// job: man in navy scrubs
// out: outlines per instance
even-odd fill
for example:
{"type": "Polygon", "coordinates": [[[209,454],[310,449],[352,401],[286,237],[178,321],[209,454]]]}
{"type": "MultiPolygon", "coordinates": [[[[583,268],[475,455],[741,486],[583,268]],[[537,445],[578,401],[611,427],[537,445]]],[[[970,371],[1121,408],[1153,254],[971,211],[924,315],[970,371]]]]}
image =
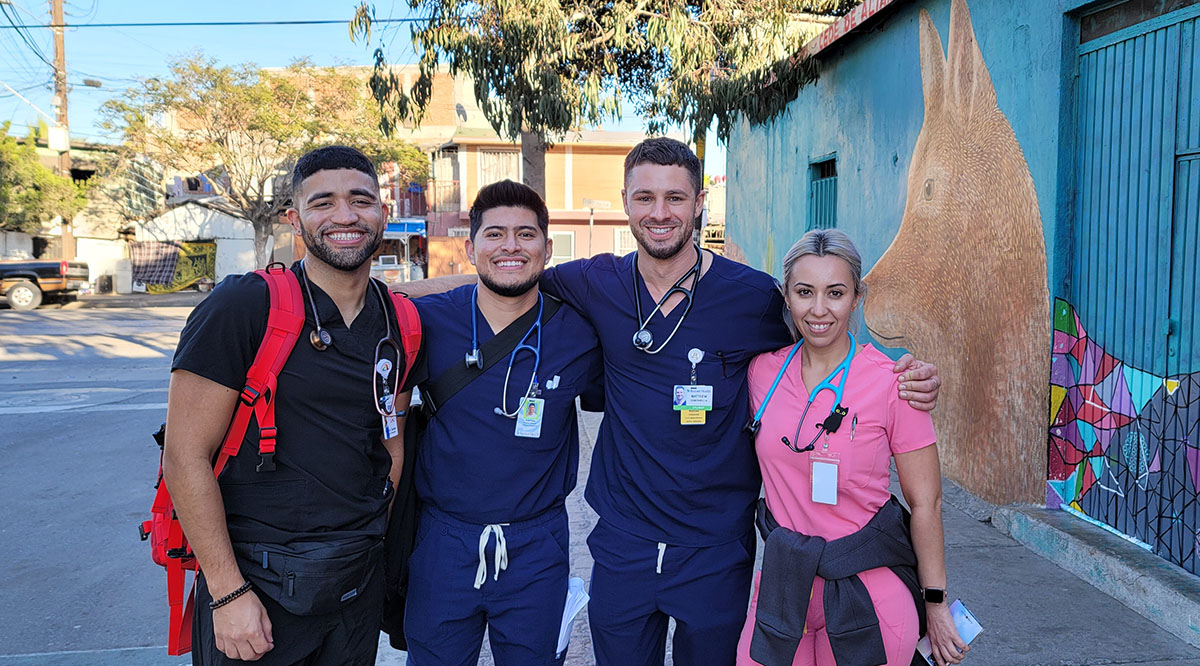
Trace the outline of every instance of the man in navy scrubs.
{"type": "MultiPolygon", "coordinates": [[[[663,664],[668,618],[674,617],[673,661],[691,666],[733,664],[750,591],[754,556],[753,511],[761,483],[751,438],[743,429],[750,417],[745,374],[753,356],[792,343],[783,319],[783,300],[772,276],[699,249],[693,242],[694,222],[703,209],[701,163],[686,145],[669,138],[642,141],[626,158],[623,203],[639,250],[623,257],[604,255],[564,264],[548,272],[542,286],[574,306],[595,326],[604,355],[606,411],[594,450],[586,498],[601,518],[588,540],[595,563],[591,579],[589,614],[596,659],[600,666],[663,664]]],[[[902,398],[928,401],[936,396],[936,369],[924,364],[908,372],[913,375],[902,398]]]]}
{"type": "MultiPolygon", "coordinates": [[[[589,618],[598,666],[638,666],[663,663],[669,617],[677,621],[672,645],[674,662],[694,666],[733,664],[750,594],[754,554],[753,509],[762,485],[751,438],[743,429],[750,417],[746,378],[749,361],[757,354],[792,343],[783,319],[784,301],[772,276],[699,249],[693,242],[694,222],[703,209],[702,166],[685,143],[656,137],[638,144],[626,157],[623,202],[639,251],[622,257],[607,254],[562,264],[546,271],[541,288],[574,306],[595,328],[604,357],[605,412],[596,443],[585,497],[601,518],[587,541],[595,561],[590,588],[589,618]]],[[[914,362],[906,355],[895,368],[902,373],[901,397],[921,409],[932,409],[940,382],[932,365],[914,362]]],[[[449,280],[435,279],[414,289],[443,289],[449,280]]]]}
{"type": "Polygon", "coordinates": [[[423,355],[427,364],[420,388],[473,355],[493,337],[512,325],[522,327],[519,346],[451,397],[441,398],[417,451],[416,484],[423,507],[410,568],[405,627],[412,666],[476,663],[486,627],[497,665],[562,663],[556,644],[568,588],[569,527],[563,501],[576,484],[579,450],[575,398],[592,386],[598,389],[601,360],[594,329],[571,307],[562,303],[542,327],[516,321],[528,312],[549,309],[553,300],[537,288],[552,251],[546,205],[534,190],[510,180],[482,187],[471,209],[467,255],[478,272],[478,283],[416,300],[425,331],[423,355]]]}

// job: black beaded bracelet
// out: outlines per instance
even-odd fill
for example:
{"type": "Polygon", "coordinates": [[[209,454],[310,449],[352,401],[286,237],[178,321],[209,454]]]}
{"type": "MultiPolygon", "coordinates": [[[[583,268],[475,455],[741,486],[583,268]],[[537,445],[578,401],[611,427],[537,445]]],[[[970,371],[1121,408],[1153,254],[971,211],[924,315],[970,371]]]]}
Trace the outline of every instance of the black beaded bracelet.
{"type": "Polygon", "coordinates": [[[209,606],[210,610],[215,610],[230,603],[250,590],[252,587],[251,581],[246,581],[238,588],[232,592],[218,599],[209,602],[209,606]]]}

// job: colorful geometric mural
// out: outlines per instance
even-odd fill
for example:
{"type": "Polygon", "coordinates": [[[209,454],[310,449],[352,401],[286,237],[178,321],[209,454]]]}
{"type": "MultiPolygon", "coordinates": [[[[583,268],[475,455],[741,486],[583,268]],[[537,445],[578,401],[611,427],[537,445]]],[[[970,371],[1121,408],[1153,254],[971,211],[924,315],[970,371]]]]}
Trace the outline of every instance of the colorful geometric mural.
{"type": "Polygon", "coordinates": [[[1200,373],[1163,378],[1130,366],[1107,353],[1090,339],[1075,308],[1058,298],[1054,305],[1048,469],[1046,499],[1048,508],[1068,507],[1149,545],[1155,553],[1193,573],[1200,573],[1197,551],[1200,544],[1200,506],[1197,501],[1200,490],[1200,373]]]}

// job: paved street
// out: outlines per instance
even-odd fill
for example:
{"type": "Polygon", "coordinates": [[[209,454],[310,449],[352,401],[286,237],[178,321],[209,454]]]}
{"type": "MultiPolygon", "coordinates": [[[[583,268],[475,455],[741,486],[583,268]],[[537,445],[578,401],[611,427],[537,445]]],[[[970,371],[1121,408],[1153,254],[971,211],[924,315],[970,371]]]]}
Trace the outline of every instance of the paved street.
{"type": "MultiPolygon", "coordinates": [[[[0,527],[0,666],[53,665],[76,666],[165,666],[189,661],[165,656],[166,606],[163,573],[150,562],[147,545],[138,540],[136,525],[148,514],[158,453],[149,435],[163,419],[170,354],[189,309],[184,307],[47,308],[30,313],[0,312],[0,453],[4,459],[0,527]]],[[[1135,664],[1200,666],[1200,650],[1193,649],[1078,579],[949,504],[945,516],[952,595],[963,598],[985,627],[966,663],[987,666],[1135,664]]],[[[587,579],[591,563],[583,540],[594,519],[578,491],[571,497],[573,574],[587,579]]],[[[585,617],[578,621],[567,664],[591,664],[585,617]]],[[[585,463],[599,417],[585,418],[585,463]]],[[[404,664],[401,654],[382,649],[378,664],[404,664]]]]}

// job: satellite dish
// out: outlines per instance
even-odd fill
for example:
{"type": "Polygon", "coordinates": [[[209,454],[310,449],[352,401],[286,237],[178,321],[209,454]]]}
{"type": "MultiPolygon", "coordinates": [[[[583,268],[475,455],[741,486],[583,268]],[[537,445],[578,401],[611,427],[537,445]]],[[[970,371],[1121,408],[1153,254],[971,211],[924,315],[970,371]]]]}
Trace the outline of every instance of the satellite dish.
{"type": "Polygon", "coordinates": [[[459,118],[462,122],[467,122],[467,113],[465,107],[460,103],[456,103],[456,113],[459,118]]]}

